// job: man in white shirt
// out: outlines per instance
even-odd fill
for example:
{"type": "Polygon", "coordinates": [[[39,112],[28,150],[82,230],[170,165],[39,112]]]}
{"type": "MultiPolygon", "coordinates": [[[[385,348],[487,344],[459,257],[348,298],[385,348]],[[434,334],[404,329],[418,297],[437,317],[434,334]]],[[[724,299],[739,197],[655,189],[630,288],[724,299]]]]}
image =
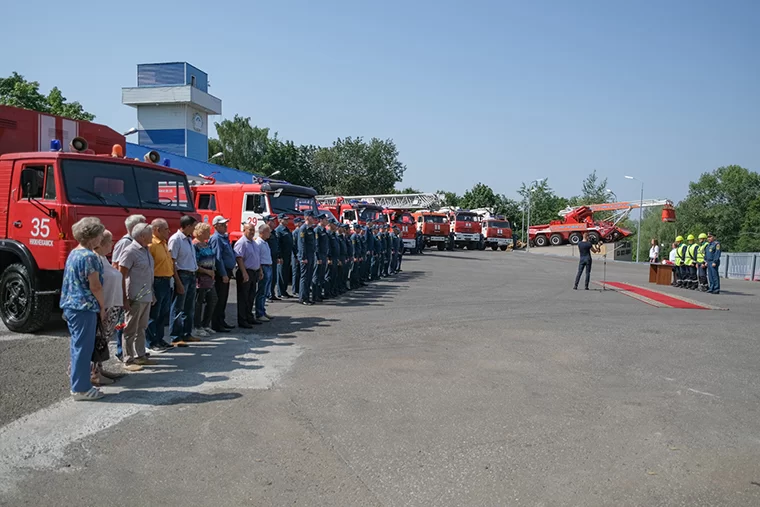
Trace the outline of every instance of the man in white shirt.
{"type": "Polygon", "coordinates": [[[175,283],[174,292],[170,313],[170,334],[172,342],[175,346],[183,346],[188,342],[197,342],[201,339],[192,336],[195,306],[197,262],[195,254],[195,249],[192,242],[193,232],[197,220],[191,216],[185,215],[180,220],[180,229],[169,238],[168,245],[169,251],[174,262],[179,279],[179,283],[175,283]]]}
{"type": "Polygon", "coordinates": [[[266,312],[266,299],[271,294],[272,274],[273,261],[270,247],[268,243],[271,233],[271,228],[264,222],[260,222],[256,227],[256,236],[254,240],[258,246],[259,258],[263,276],[259,284],[256,296],[255,309],[255,315],[257,319],[264,322],[268,322],[271,318],[266,312]]]}

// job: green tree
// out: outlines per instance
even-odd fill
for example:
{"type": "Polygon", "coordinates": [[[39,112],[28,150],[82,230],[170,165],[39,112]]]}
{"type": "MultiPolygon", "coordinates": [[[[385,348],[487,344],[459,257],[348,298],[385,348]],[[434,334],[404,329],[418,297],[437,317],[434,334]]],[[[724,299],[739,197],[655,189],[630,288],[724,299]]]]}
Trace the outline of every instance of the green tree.
{"type": "Polygon", "coordinates": [[[235,115],[232,120],[225,120],[215,123],[218,139],[209,139],[209,150],[211,154],[222,152],[223,156],[213,161],[216,163],[251,173],[262,174],[264,170],[263,164],[265,156],[271,142],[268,128],[259,128],[250,124],[250,118],[235,115]]]}
{"type": "Polygon", "coordinates": [[[751,207],[760,195],[760,174],[736,165],[720,167],[713,172],[702,174],[697,182],[690,183],[689,191],[685,199],[679,203],[676,213],[679,232],[695,234],[710,231],[716,234],[725,250],[737,249],[743,229],[752,226],[747,224],[747,217],[751,207]]]}
{"type": "Polygon", "coordinates": [[[736,251],[749,252],[760,252],[760,197],[756,197],[749,205],[746,212],[738,241],[736,247],[736,251]]]}
{"type": "Polygon", "coordinates": [[[530,225],[548,224],[551,220],[560,220],[559,211],[567,207],[569,203],[569,200],[554,193],[554,192],[548,184],[548,178],[542,182],[534,186],[531,193],[528,186],[524,182],[518,192],[524,199],[527,221],[527,204],[530,196],[530,225]]]}
{"type": "Polygon", "coordinates": [[[484,208],[492,209],[495,214],[503,215],[510,220],[514,221],[517,216],[521,216],[521,211],[518,203],[502,194],[498,194],[493,191],[491,187],[482,183],[478,183],[471,189],[466,191],[459,201],[459,206],[465,208],[471,209],[484,208]]]}
{"type": "Polygon", "coordinates": [[[575,196],[569,199],[569,206],[575,206],[605,203],[610,202],[610,195],[607,189],[607,178],[601,179],[596,174],[595,170],[585,178],[583,182],[580,196],[575,196]]]}
{"type": "Polygon", "coordinates": [[[458,195],[454,192],[450,192],[442,190],[437,190],[435,193],[443,197],[441,203],[441,207],[455,207],[459,206],[462,199],[462,197],[458,195]]]}
{"type": "Polygon", "coordinates": [[[33,110],[49,114],[61,116],[77,120],[92,121],[96,116],[86,111],[79,102],[68,102],[59,89],[55,86],[47,96],[39,91],[40,84],[35,81],[28,81],[20,74],[13,72],[8,78],[0,78],[0,104],[33,110]]]}

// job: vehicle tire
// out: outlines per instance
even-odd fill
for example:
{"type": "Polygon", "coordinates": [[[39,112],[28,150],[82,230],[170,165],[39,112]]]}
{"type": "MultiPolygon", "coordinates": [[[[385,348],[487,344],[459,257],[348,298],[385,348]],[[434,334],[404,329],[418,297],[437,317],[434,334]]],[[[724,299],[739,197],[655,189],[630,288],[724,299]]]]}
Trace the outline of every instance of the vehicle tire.
{"type": "Polygon", "coordinates": [[[563,244],[564,240],[565,239],[561,236],[563,235],[557,234],[556,233],[551,236],[549,242],[550,240],[551,245],[555,246],[559,246],[563,244]]]}
{"type": "Polygon", "coordinates": [[[601,238],[599,234],[596,231],[592,231],[588,233],[589,235],[589,241],[593,244],[600,242],[601,238]]]}
{"type": "Polygon", "coordinates": [[[437,248],[439,251],[443,251],[446,247],[446,245],[442,243],[438,243],[440,244],[437,244],[437,248]]]}
{"type": "Polygon", "coordinates": [[[569,243],[572,245],[577,245],[582,239],[582,234],[575,232],[577,233],[572,233],[569,237],[569,243]]]}
{"type": "Polygon", "coordinates": [[[535,246],[538,247],[544,247],[548,245],[548,241],[545,235],[537,235],[534,239],[535,246]]]}
{"type": "Polygon", "coordinates": [[[504,245],[505,246],[501,246],[498,248],[502,251],[506,251],[508,248],[508,246],[504,245]]]}
{"type": "Polygon", "coordinates": [[[492,246],[491,244],[491,248],[494,252],[495,251],[498,249],[498,245],[497,244],[493,244],[492,246]]]}
{"type": "Polygon", "coordinates": [[[12,331],[22,333],[32,333],[41,329],[47,324],[49,317],[53,310],[55,299],[55,295],[39,295],[33,294],[31,286],[31,275],[25,266],[19,262],[7,267],[0,278],[0,316],[7,327],[12,331]]]}

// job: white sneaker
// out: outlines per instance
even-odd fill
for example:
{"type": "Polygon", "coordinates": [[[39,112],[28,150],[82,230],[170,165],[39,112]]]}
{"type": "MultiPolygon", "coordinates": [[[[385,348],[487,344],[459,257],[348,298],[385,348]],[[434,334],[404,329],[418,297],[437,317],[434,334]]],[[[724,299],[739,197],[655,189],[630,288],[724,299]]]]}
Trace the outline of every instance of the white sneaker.
{"type": "Polygon", "coordinates": [[[262,316],[256,319],[262,322],[269,322],[270,320],[266,315],[262,315],[262,316]]]}
{"type": "Polygon", "coordinates": [[[203,328],[207,333],[211,334],[215,334],[218,332],[209,327],[205,327],[207,328],[203,328]]]}
{"type": "Polygon", "coordinates": [[[204,329],[200,328],[196,328],[195,330],[194,328],[193,335],[195,336],[204,337],[208,337],[209,335],[204,329]]]}

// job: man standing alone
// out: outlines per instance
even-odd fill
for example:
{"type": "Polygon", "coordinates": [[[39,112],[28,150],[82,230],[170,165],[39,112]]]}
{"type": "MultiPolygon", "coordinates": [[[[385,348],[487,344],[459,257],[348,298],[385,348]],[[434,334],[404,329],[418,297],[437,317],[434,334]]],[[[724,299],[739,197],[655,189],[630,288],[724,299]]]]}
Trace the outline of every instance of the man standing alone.
{"type": "Polygon", "coordinates": [[[573,289],[577,291],[580,280],[582,274],[585,268],[586,273],[585,282],[585,290],[589,290],[590,276],[592,264],[592,260],[591,253],[598,253],[602,250],[600,244],[593,245],[589,240],[589,234],[584,232],[582,241],[578,243],[579,257],[580,257],[578,269],[573,289]]]}

